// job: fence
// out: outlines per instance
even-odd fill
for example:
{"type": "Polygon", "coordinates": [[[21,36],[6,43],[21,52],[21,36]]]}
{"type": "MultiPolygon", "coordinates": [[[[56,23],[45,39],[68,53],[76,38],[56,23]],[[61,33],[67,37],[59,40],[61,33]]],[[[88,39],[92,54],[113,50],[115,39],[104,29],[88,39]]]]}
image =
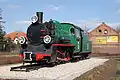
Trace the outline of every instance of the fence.
{"type": "Polygon", "coordinates": [[[92,53],[99,53],[103,54],[101,53],[106,54],[120,54],[120,44],[98,44],[100,45],[96,44],[93,44],[92,47],[92,53]]]}

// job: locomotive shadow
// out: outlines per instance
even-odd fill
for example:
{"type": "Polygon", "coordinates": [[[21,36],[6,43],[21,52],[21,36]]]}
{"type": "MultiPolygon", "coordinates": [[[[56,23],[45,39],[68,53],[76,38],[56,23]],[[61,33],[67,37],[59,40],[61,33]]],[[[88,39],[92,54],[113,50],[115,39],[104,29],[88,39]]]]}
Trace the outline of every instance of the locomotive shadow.
{"type": "Polygon", "coordinates": [[[79,57],[81,58],[76,58],[71,61],[71,63],[76,63],[77,62],[86,60],[91,58],[92,57],[83,58],[79,57]]]}
{"type": "Polygon", "coordinates": [[[83,58],[76,59],[78,58],[74,59],[71,61],[66,62],[54,63],[40,63],[27,65],[23,65],[14,67],[11,67],[10,71],[17,71],[24,72],[28,72],[36,70],[40,70],[38,69],[46,67],[49,68],[54,67],[60,65],[70,63],[74,63],[88,59],[89,59],[91,58],[81,59],[83,58]]]}

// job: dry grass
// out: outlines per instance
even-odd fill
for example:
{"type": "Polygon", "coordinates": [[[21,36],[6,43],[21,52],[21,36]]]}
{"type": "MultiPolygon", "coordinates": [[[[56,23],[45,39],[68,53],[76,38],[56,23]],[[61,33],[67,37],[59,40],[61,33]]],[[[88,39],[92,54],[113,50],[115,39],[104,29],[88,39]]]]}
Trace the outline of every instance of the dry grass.
{"type": "Polygon", "coordinates": [[[117,57],[116,61],[117,59],[117,71],[115,76],[110,79],[112,80],[120,80],[120,58],[118,59],[117,57]]]}
{"type": "Polygon", "coordinates": [[[111,78],[110,77],[115,75],[116,71],[116,61],[114,60],[110,60],[106,62],[105,63],[105,64],[95,68],[89,71],[81,76],[76,78],[75,80],[110,80],[107,78],[111,78]]]}
{"type": "Polygon", "coordinates": [[[19,63],[22,62],[22,58],[19,57],[18,54],[12,53],[0,53],[0,65],[4,65],[9,64],[19,63]]]}

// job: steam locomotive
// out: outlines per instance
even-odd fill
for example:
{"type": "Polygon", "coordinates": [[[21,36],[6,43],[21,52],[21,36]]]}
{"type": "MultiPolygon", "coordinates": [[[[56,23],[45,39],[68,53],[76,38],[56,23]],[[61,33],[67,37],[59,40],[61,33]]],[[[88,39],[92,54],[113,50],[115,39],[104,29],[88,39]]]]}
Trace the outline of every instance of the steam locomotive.
{"type": "Polygon", "coordinates": [[[91,53],[92,49],[91,40],[90,42],[87,36],[88,35],[85,35],[83,30],[79,27],[73,24],[69,23],[61,23],[55,20],[50,19],[50,21],[46,22],[43,23],[43,12],[36,12],[36,16],[34,16],[31,18],[32,22],[28,28],[27,31],[27,40],[26,38],[22,36],[19,38],[19,42],[21,45],[20,50],[20,54],[19,54],[23,59],[23,63],[39,63],[43,62],[48,63],[55,63],[72,61],[74,59],[78,59],[82,58],[83,59],[88,58],[90,53],[91,53]]]}

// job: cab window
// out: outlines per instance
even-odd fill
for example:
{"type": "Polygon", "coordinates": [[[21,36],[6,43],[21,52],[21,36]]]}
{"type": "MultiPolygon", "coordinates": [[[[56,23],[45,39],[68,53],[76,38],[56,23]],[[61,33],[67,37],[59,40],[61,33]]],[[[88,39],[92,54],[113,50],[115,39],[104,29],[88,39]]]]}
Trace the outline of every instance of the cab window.
{"type": "Polygon", "coordinates": [[[74,28],[71,28],[70,30],[71,34],[74,34],[75,32],[74,28]]]}
{"type": "Polygon", "coordinates": [[[76,38],[80,38],[80,31],[77,29],[75,29],[76,38]]]}

